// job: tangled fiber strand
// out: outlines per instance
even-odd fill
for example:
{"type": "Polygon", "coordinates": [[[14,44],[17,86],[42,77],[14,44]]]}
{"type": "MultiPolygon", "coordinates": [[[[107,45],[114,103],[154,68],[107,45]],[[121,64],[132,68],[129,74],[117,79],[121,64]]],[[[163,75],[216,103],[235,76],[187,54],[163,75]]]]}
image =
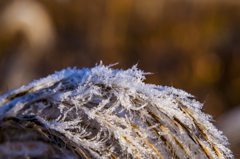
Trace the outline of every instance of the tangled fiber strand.
{"type": "Polygon", "coordinates": [[[170,87],[157,86],[143,83],[146,73],[138,69],[136,65],[127,70],[115,70],[101,63],[92,69],[85,68],[81,70],[68,68],[49,76],[12,91],[0,97],[0,158],[13,158],[25,157],[40,158],[136,158],[158,158],[162,159],[175,158],[185,159],[188,158],[200,159],[209,158],[233,158],[232,152],[228,148],[228,140],[211,122],[211,116],[201,112],[202,104],[195,100],[193,96],[181,90],[170,87]]]}

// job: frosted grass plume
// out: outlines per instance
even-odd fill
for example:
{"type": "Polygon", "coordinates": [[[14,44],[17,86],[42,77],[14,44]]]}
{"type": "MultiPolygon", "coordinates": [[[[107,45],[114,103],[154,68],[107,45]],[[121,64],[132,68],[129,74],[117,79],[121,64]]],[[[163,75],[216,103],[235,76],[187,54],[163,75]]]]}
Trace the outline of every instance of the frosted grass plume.
{"type": "Polygon", "coordinates": [[[40,80],[34,81],[26,86],[23,86],[0,97],[0,157],[13,157],[25,156],[30,157],[81,158],[158,158],[162,159],[175,158],[185,159],[188,158],[200,159],[229,158],[234,158],[228,147],[228,139],[210,122],[212,119],[210,115],[205,114],[200,110],[204,105],[195,100],[193,96],[186,92],[172,87],[160,86],[144,83],[146,73],[138,69],[136,65],[127,70],[116,70],[111,68],[112,65],[106,66],[101,63],[90,69],[86,68],[81,70],[68,68],[40,80]]]}

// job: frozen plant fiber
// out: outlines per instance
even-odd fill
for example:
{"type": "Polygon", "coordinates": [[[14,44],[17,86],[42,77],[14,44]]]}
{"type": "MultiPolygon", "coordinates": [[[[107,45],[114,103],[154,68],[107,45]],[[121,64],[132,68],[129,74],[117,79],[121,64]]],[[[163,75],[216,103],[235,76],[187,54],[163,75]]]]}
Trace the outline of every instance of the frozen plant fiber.
{"type": "Polygon", "coordinates": [[[87,158],[91,159],[104,158],[115,158],[164,159],[174,158],[185,159],[189,158],[198,159],[234,158],[228,147],[228,139],[210,122],[212,119],[210,115],[204,114],[201,110],[203,104],[195,100],[193,96],[182,90],[176,89],[172,87],[161,86],[143,83],[146,73],[138,69],[136,65],[127,70],[116,70],[111,68],[112,65],[108,66],[104,66],[102,62],[91,69],[85,68],[81,70],[68,68],[42,79],[36,81],[5,94],[0,97],[0,158],[72,158],[87,158]]]}

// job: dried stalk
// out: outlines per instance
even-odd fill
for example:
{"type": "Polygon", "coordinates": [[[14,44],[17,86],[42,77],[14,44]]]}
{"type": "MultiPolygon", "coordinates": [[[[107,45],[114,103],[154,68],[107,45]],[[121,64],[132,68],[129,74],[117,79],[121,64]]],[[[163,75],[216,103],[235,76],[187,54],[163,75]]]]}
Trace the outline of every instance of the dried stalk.
{"type": "Polygon", "coordinates": [[[67,69],[31,83],[27,86],[23,86],[0,97],[0,158],[17,158],[21,157],[40,158],[142,158],[158,158],[162,159],[175,158],[185,159],[188,158],[200,159],[209,158],[233,158],[232,152],[228,148],[228,139],[210,123],[212,117],[201,112],[202,104],[195,100],[192,95],[180,90],[170,87],[157,86],[152,84],[144,84],[145,74],[135,66],[127,70],[114,70],[110,68],[112,66],[105,66],[101,64],[91,69],[67,69]]]}

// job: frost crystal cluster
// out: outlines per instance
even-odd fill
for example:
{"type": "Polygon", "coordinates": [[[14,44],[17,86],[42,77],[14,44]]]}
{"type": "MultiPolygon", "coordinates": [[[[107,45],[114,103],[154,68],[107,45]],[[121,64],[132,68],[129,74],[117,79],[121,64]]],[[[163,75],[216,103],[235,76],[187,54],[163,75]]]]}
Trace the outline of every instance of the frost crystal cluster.
{"type": "Polygon", "coordinates": [[[0,97],[0,158],[16,158],[20,157],[41,158],[87,158],[91,159],[104,158],[117,158],[162,159],[177,158],[184,159],[191,158],[196,159],[233,158],[231,151],[228,148],[228,141],[216,127],[210,122],[212,117],[200,111],[203,105],[194,99],[193,96],[181,90],[170,87],[166,87],[143,83],[146,73],[138,69],[136,65],[127,70],[115,70],[101,63],[92,69],[85,68],[81,70],[68,68],[49,76],[12,91],[0,97]]]}

